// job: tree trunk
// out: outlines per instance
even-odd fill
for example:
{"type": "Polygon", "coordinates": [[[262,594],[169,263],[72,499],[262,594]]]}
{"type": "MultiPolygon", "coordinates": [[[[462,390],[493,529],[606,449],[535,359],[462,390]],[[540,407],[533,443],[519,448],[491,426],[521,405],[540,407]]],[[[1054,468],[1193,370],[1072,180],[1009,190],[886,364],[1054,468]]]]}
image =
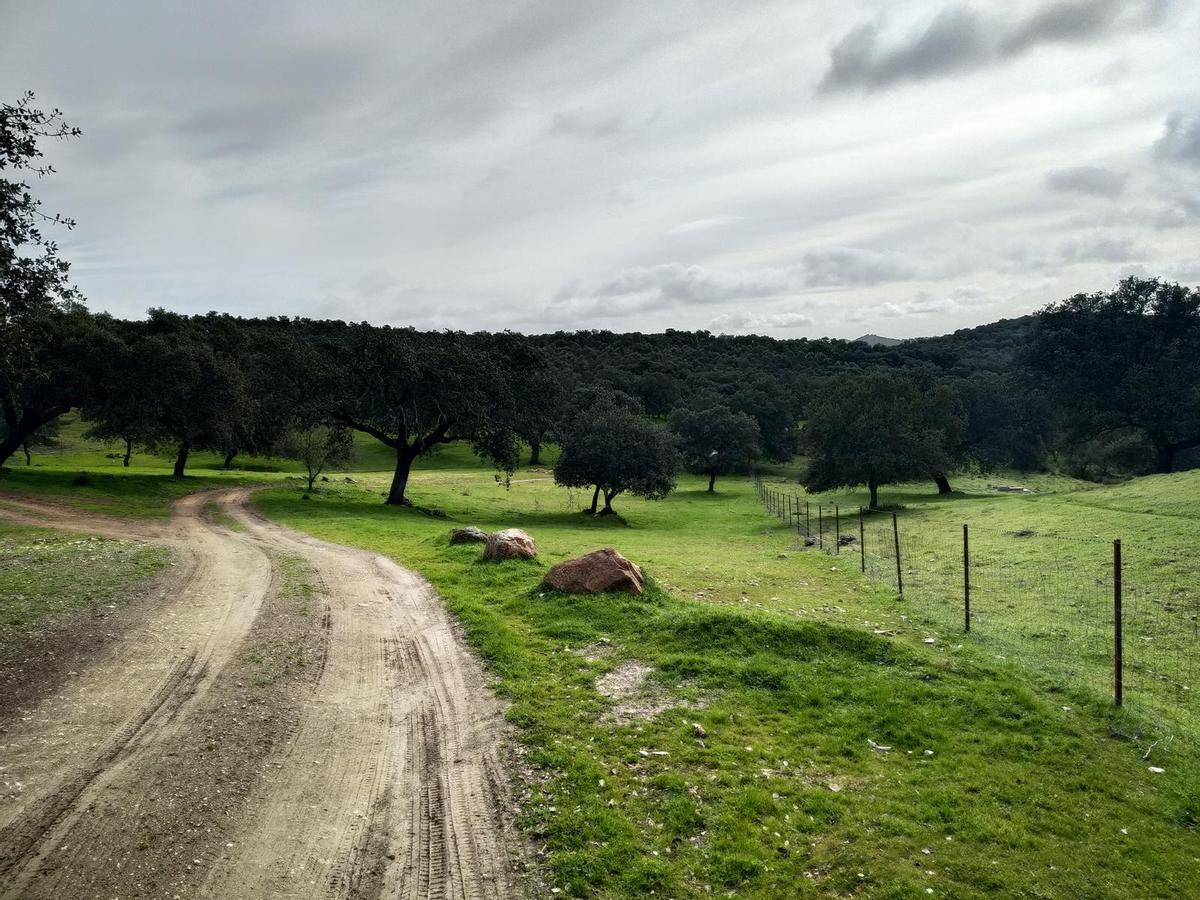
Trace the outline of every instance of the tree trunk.
{"type": "Polygon", "coordinates": [[[315,481],[320,474],[319,470],[315,472],[311,470],[308,470],[307,475],[307,491],[312,493],[315,481]]]}
{"type": "Polygon", "coordinates": [[[0,443],[0,466],[4,465],[12,455],[26,443],[38,430],[69,410],[69,408],[59,408],[40,414],[26,413],[15,425],[10,418],[8,433],[0,443]]]}
{"type": "Polygon", "coordinates": [[[714,492],[715,488],[716,472],[709,472],[709,481],[707,491],[711,493],[714,492]]]}
{"type": "Polygon", "coordinates": [[[389,505],[408,506],[412,505],[405,494],[412,464],[418,453],[411,448],[402,446],[396,448],[397,460],[393,478],[385,504],[389,505]]]}
{"type": "Polygon", "coordinates": [[[612,506],[612,500],[621,492],[618,490],[611,491],[605,490],[604,493],[604,506],[599,515],[610,515],[614,513],[612,506]]]}
{"type": "Polygon", "coordinates": [[[21,448],[23,451],[26,461],[26,466],[31,466],[31,455],[30,448],[28,442],[22,444],[21,448]]]}
{"type": "Polygon", "coordinates": [[[529,466],[540,465],[540,454],[541,444],[540,440],[530,440],[530,451],[529,466]]]}
{"type": "Polygon", "coordinates": [[[226,451],[223,460],[223,469],[227,470],[231,469],[233,462],[237,455],[238,450],[233,450],[231,451],[226,451]]]}
{"type": "Polygon", "coordinates": [[[589,511],[594,516],[597,512],[598,500],[601,489],[597,483],[593,494],[589,511]]]}
{"type": "Polygon", "coordinates": [[[190,445],[187,441],[181,443],[175,463],[173,473],[174,477],[179,478],[184,477],[186,465],[190,451],[190,445]]]}
{"type": "Polygon", "coordinates": [[[939,495],[946,495],[952,493],[952,489],[947,476],[941,472],[935,472],[932,477],[937,487],[939,495]]]}
{"type": "Polygon", "coordinates": [[[126,437],[125,442],[125,451],[123,457],[123,467],[129,468],[132,452],[132,439],[126,437]]]}
{"type": "Polygon", "coordinates": [[[24,439],[24,435],[16,431],[10,431],[0,443],[0,465],[3,465],[11,456],[18,449],[22,446],[24,439]]]}
{"type": "Polygon", "coordinates": [[[1155,472],[1162,474],[1170,473],[1173,469],[1176,450],[1171,444],[1156,444],[1156,465],[1155,472]]]}
{"type": "Polygon", "coordinates": [[[869,495],[869,509],[878,509],[878,482],[872,479],[868,481],[869,495]]]}

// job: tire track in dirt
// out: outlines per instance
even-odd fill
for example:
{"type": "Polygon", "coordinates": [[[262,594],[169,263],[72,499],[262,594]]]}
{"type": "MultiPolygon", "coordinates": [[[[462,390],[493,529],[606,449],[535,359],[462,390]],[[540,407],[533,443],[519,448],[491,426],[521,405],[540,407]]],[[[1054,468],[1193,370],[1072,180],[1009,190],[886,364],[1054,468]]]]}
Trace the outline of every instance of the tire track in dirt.
{"type": "Polygon", "coordinates": [[[156,874],[158,888],[193,885],[182,897],[503,897],[526,893],[524,853],[510,815],[512,804],[499,756],[502,710],[427,583],[379,556],[310,539],[264,520],[248,508],[249,490],[227,490],[184,497],[170,525],[136,525],[28,503],[0,513],[109,536],[158,540],[176,549],[178,571],[165,604],[132,636],[0,738],[5,772],[18,772],[26,787],[17,800],[0,805],[0,896],[71,898],[95,895],[124,884],[134,896],[149,892],[130,833],[108,820],[132,817],[164,796],[187,796],[186,785],[173,785],[163,760],[194,752],[207,717],[230,692],[230,675],[219,681],[233,654],[247,649],[247,636],[272,581],[273,561],[284,555],[301,557],[310,568],[326,606],[321,660],[295,705],[288,732],[250,774],[236,772],[246,786],[244,802],[223,807],[231,820],[217,823],[228,849],[200,858],[170,858],[181,871],[156,874]],[[216,501],[239,526],[234,531],[209,521],[204,509],[216,501]],[[129,867],[126,883],[112,873],[129,867]]]}
{"type": "Polygon", "coordinates": [[[304,537],[263,519],[242,503],[225,509],[254,541],[273,551],[303,556],[325,586],[331,621],[325,668],[304,712],[299,730],[272,780],[261,785],[256,820],[247,826],[254,839],[237,842],[242,851],[212,871],[207,885],[212,896],[333,897],[506,897],[523,892],[520,868],[523,862],[498,753],[504,710],[485,685],[480,665],[466,650],[430,586],[414,574],[381,557],[304,537]]]}
{"type": "MultiPolygon", "coordinates": [[[[203,508],[211,495],[198,493],[177,501],[171,524],[129,523],[48,505],[39,517],[29,503],[19,504],[18,518],[39,518],[38,524],[129,539],[154,539],[172,548],[178,574],[161,588],[165,602],[155,613],[56,696],[47,698],[32,715],[4,729],[3,757],[6,774],[23,783],[23,791],[0,806],[0,878],[4,896],[49,895],[54,878],[45,878],[45,864],[53,850],[58,871],[70,871],[70,856],[61,846],[92,852],[85,842],[64,841],[108,787],[162,749],[186,719],[187,706],[206,693],[254,620],[270,582],[272,568],[262,550],[246,543],[233,546],[204,519],[203,508]],[[35,873],[40,873],[36,895],[30,883],[35,873]]],[[[103,831],[103,824],[88,820],[87,825],[103,831]]]]}

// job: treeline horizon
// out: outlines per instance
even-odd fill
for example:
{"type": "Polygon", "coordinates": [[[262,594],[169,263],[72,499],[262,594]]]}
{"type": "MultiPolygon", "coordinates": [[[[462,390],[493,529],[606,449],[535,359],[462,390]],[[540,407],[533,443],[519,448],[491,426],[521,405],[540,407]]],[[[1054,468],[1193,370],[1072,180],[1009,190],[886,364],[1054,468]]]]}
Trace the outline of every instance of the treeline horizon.
{"type": "Polygon", "coordinates": [[[413,460],[440,443],[463,439],[503,471],[513,471],[523,444],[536,465],[542,445],[553,440],[564,447],[563,481],[593,487],[607,508],[623,490],[657,497],[669,490],[678,466],[711,476],[747,469],[755,459],[785,461],[804,451],[811,461],[803,480],[814,489],[864,483],[875,501],[878,484],[927,477],[944,493],[954,471],[1008,467],[1027,470],[1053,465],[1083,477],[1171,470],[1180,454],[1200,444],[1200,411],[1195,362],[1200,292],[1153,279],[1126,279],[1110,292],[1068,298],[1033,315],[886,347],[833,339],[782,339],[671,330],[654,334],[586,330],[533,335],[410,328],[298,317],[247,317],[216,313],[188,316],[155,309],[142,321],[91,312],[74,299],[28,311],[20,320],[25,366],[0,368],[5,418],[0,437],[0,462],[52,432],[57,417],[78,408],[94,437],[175,452],[175,474],[183,476],[191,450],[216,450],[230,465],[240,454],[297,455],[295,448],[344,448],[343,428],[366,432],[397,452],[396,473],[387,502],[403,503],[413,460]],[[602,472],[598,455],[625,461],[656,440],[636,423],[641,419],[665,421],[675,437],[640,471],[602,472]],[[582,440],[596,457],[589,470],[566,474],[583,453],[582,440]],[[323,429],[321,441],[296,436],[315,428],[323,429]]]}
{"type": "Polygon", "coordinates": [[[1026,317],[884,347],[832,338],[786,339],[670,330],[655,334],[582,331],[527,335],[505,332],[431,331],[296,317],[186,316],[155,308],[141,321],[88,311],[56,243],[43,233],[47,225],[73,227],[72,221],[43,213],[27,179],[52,173],[41,161],[43,143],[78,136],[58,110],[40,111],[29,94],[0,111],[0,467],[18,451],[52,439],[58,417],[78,408],[94,437],[123,441],[127,460],[135,447],[170,448],[180,478],[194,449],[219,451],[228,466],[243,453],[286,453],[303,459],[310,476],[345,456],[348,429],[368,434],[394,450],[397,460],[387,503],[404,504],[412,463],[435,446],[460,439],[503,472],[513,472],[526,445],[535,464],[544,443],[561,445],[554,476],[563,485],[593,488],[590,512],[608,512],[621,492],[659,498],[673,489],[679,467],[708,475],[711,491],[719,474],[745,470],[757,459],[786,462],[802,451],[810,459],[802,480],[813,490],[865,484],[875,507],[879,485],[925,477],[947,494],[955,471],[1057,466],[1082,477],[1169,471],[1200,443],[1200,290],[1151,278],[1125,278],[1112,291],[1074,295],[1026,317]]]}

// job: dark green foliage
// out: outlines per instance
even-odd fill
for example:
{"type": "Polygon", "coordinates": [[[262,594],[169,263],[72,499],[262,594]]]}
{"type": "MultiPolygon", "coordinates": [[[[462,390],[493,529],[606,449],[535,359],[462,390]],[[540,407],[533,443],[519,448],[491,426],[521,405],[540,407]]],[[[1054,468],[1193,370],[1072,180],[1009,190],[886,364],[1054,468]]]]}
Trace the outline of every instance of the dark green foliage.
{"type": "Polygon", "coordinates": [[[677,409],[671,416],[671,426],[678,436],[685,464],[689,471],[709,475],[708,491],[713,492],[717,475],[747,470],[752,460],[759,455],[759,429],[754,419],[744,413],[734,412],[724,405],[700,409],[677,409]]]}
{"type": "Polygon", "coordinates": [[[0,399],[6,434],[0,441],[0,465],[30,438],[73,407],[91,403],[121,345],[112,320],[105,316],[92,316],[80,305],[63,310],[54,308],[24,312],[21,317],[21,336],[23,344],[20,364],[8,368],[0,366],[0,399]]]}
{"type": "Polygon", "coordinates": [[[33,108],[33,93],[26,93],[14,104],[0,104],[0,410],[5,430],[0,440],[0,465],[70,405],[78,401],[87,384],[68,384],[69,374],[79,374],[79,364],[44,344],[59,332],[74,332],[80,324],[77,318],[66,318],[78,304],[79,294],[68,280],[69,264],[59,256],[57,245],[42,232],[46,222],[70,228],[74,223],[57,215],[46,215],[22,175],[44,176],[54,171],[41,163],[44,142],[72,138],[80,131],[66,123],[57,109],[47,112],[33,108]]]}
{"type": "Polygon", "coordinates": [[[1034,383],[1048,393],[1060,415],[1068,441],[1080,443],[1124,429],[1141,433],[1153,448],[1155,471],[1170,472],[1177,454],[1200,445],[1200,290],[1150,279],[1127,278],[1114,291],[1078,295],[1045,308],[1038,317],[1031,341],[1018,363],[1034,383]]]}
{"type": "Polygon", "coordinates": [[[870,492],[870,507],[878,507],[878,485],[915,479],[949,471],[961,442],[963,421],[956,397],[946,386],[902,372],[891,373],[876,372],[854,376],[841,376],[831,379],[810,402],[808,420],[803,436],[811,461],[803,477],[807,488],[817,490],[866,484],[870,492]]]}
{"type": "Polygon", "coordinates": [[[339,423],[371,435],[396,451],[396,467],[386,503],[396,505],[408,504],[405,492],[413,460],[436,446],[458,440],[468,441],[480,455],[508,473],[517,465],[519,446],[514,424],[523,401],[522,388],[530,374],[543,363],[517,335],[469,335],[457,332],[425,333],[407,329],[326,323],[321,338],[332,364],[325,388],[330,415],[339,423]]]}
{"type": "Polygon", "coordinates": [[[554,469],[556,483],[570,487],[594,487],[589,511],[593,514],[611,514],[613,498],[625,492],[650,499],[661,499],[673,490],[679,460],[672,433],[639,415],[625,396],[610,392],[600,392],[564,429],[561,452],[554,469]],[[604,507],[598,510],[599,497],[603,493],[604,507]]]}

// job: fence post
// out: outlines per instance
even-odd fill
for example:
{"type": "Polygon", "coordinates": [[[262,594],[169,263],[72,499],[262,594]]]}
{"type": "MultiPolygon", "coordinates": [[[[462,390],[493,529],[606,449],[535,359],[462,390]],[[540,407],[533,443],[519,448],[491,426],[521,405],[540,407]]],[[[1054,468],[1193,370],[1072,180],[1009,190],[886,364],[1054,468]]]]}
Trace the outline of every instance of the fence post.
{"type": "Polygon", "coordinates": [[[811,525],[810,506],[810,502],[806,500],[805,507],[805,536],[811,536],[811,525]]]}
{"type": "Polygon", "coordinates": [[[859,538],[860,558],[860,571],[864,574],[866,570],[865,561],[865,528],[863,516],[863,507],[859,506],[859,529],[860,533],[859,538]]]}
{"type": "Polygon", "coordinates": [[[964,600],[964,631],[969,633],[971,626],[970,595],[969,556],[969,540],[968,523],[963,523],[963,558],[964,600]]]}
{"type": "Polygon", "coordinates": [[[818,509],[818,543],[819,549],[823,549],[823,505],[819,504],[818,509]]]}
{"type": "Polygon", "coordinates": [[[1121,706],[1123,702],[1123,646],[1122,607],[1123,593],[1122,576],[1123,572],[1122,559],[1122,541],[1118,539],[1113,541],[1114,629],[1114,697],[1115,705],[1121,706]]]}
{"type": "Polygon", "coordinates": [[[838,504],[835,504],[835,526],[834,535],[835,555],[840,555],[840,509],[838,504]]]}
{"type": "Polygon", "coordinates": [[[898,591],[899,596],[903,597],[904,592],[903,587],[900,547],[898,529],[897,514],[893,511],[892,516],[896,565],[896,571],[898,591]]]}

